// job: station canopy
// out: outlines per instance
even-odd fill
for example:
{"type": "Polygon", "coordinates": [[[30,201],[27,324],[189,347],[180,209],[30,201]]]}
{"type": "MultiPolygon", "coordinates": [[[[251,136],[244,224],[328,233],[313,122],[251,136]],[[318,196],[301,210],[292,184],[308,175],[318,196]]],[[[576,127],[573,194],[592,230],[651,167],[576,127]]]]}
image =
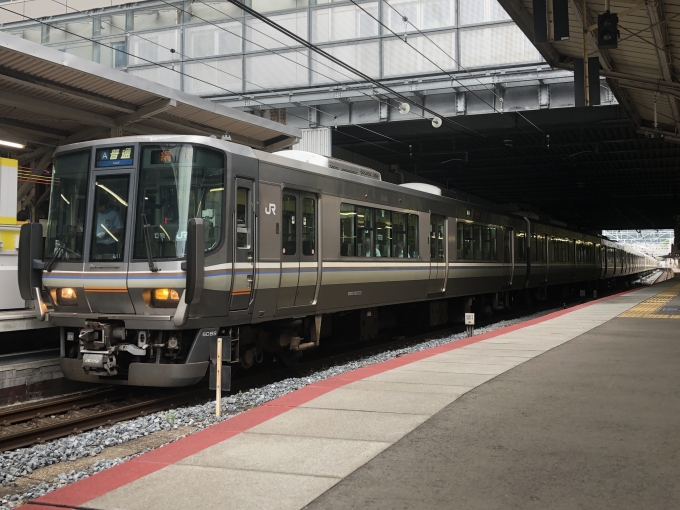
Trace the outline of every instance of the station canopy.
{"type": "Polygon", "coordinates": [[[129,135],[178,134],[224,137],[228,135],[232,141],[258,149],[272,152],[293,145],[302,135],[298,128],[272,121],[204,99],[4,33],[0,33],[0,139],[25,145],[24,149],[10,149],[10,155],[31,166],[35,172],[41,172],[50,163],[52,153],[57,146],[95,139],[129,135]]]}
{"type": "MultiPolygon", "coordinates": [[[[676,0],[644,0],[610,1],[610,12],[618,15],[618,44],[616,49],[598,49],[597,14],[603,14],[606,2],[602,0],[568,0],[569,24],[569,38],[534,45],[550,65],[557,68],[572,69],[573,59],[582,59],[584,55],[584,3],[585,7],[585,36],[589,58],[597,55],[601,67],[600,75],[606,77],[608,85],[625,111],[638,133],[662,136],[668,140],[680,142],[680,82],[677,77],[676,66],[680,65],[680,3],[676,0]]],[[[533,5],[535,0],[498,0],[531,42],[535,41],[533,5]]],[[[552,22],[548,11],[548,24],[552,22]]]]}

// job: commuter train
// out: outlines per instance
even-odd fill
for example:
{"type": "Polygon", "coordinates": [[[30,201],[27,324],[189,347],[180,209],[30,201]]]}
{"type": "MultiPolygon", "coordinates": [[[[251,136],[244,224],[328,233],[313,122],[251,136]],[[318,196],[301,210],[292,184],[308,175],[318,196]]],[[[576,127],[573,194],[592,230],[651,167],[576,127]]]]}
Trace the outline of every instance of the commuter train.
{"type": "Polygon", "coordinates": [[[442,196],[440,189],[426,185],[397,185],[381,181],[378,171],[301,151],[267,153],[211,137],[169,135],[126,137],[60,146],[54,157],[49,215],[45,236],[41,224],[25,224],[20,234],[19,281],[23,298],[34,300],[38,317],[61,329],[61,369],[68,379],[90,382],[150,386],[183,386],[201,381],[215,357],[215,338],[222,338],[226,373],[235,362],[247,368],[270,355],[291,364],[303,352],[341,330],[358,339],[375,337],[379,329],[418,319],[432,325],[460,320],[464,311],[503,308],[522,298],[542,299],[550,285],[594,290],[598,282],[631,279],[656,267],[656,261],[598,236],[572,231],[557,225],[442,196]]]}

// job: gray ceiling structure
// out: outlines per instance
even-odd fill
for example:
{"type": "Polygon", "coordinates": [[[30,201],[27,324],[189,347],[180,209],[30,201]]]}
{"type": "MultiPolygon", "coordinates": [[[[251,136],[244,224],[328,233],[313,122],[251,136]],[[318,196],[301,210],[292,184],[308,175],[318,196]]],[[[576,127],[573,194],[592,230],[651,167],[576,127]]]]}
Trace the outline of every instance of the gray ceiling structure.
{"type": "MultiPolygon", "coordinates": [[[[677,77],[675,66],[679,63],[680,39],[680,3],[674,0],[646,0],[610,1],[610,11],[619,15],[620,39],[616,50],[599,50],[597,43],[597,15],[604,11],[605,0],[568,0],[570,39],[537,44],[536,47],[551,66],[557,68],[572,69],[573,58],[584,58],[584,3],[585,9],[587,51],[590,57],[599,56],[601,72],[638,132],[662,135],[670,140],[680,142],[680,109],[677,102],[680,97],[680,82],[677,77]],[[655,126],[654,111],[656,102],[657,121],[655,126]]],[[[534,41],[533,0],[498,0],[529,40],[534,41]]]]}
{"type": "Polygon", "coordinates": [[[27,148],[9,153],[24,165],[30,165],[36,173],[47,167],[56,146],[100,138],[140,134],[189,134],[221,137],[227,135],[235,142],[259,149],[272,152],[293,145],[301,136],[300,129],[256,116],[125,73],[4,33],[0,34],[0,138],[25,144],[27,148]]]}

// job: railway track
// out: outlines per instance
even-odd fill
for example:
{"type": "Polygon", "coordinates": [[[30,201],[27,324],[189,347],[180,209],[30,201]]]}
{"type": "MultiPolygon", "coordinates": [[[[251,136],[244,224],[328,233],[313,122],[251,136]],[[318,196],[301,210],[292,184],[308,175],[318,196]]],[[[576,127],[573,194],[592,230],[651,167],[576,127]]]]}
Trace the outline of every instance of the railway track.
{"type": "MultiPolygon", "coordinates": [[[[214,392],[209,391],[206,385],[201,384],[197,387],[187,389],[151,390],[147,388],[121,387],[108,387],[86,393],[55,398],[34,403],[0,410],[0,452],[32,445],[122,421],[192,403],[204,403],[214,399],[214,392]]],[[[347,346],[341,346],[321,351],[310,359],[291,368],[270,366],[255,373],[241,374],[233,379],[231,394],[244,391],[291,377],[303,377],[330,366],[344,363],[382,352],[407,347],[438,337],[463,332],[464,326],[456,325],[420,333],[412,332],[407,336],[363,344],[347,350],[347,346]]],[[[497,317],[493,320],[480,320],[478,326],[484,326],[498,321],[522,317],[528,311],[517,311],[497,317]]]]}
{"type": "MultiPolygon", "coordinates": [[[[170,391],[154,390],[152,395],[140,395],[140,388],[124,387],[110,387],[100,390],[50,399],[0,410],[0,452],[28,446],[56,439],[122,421],[192,403],[206,402],[214,399],[214,392],[208,391],[205,384],[197,388],[170,391]]],[[[356,359],[382,351],[406,346],[425,339],[455,332],[458,328],[448,328],[440,330],[360,347],[347,351],[325,353],[317,358],[299,364],[293,367],[269,368],[254,374],[242,375],[233,380],[231,393],[248,390],[290,377],[301,377],[326,367],[356,359]]]]}
{"type": "Polygon", "coordinates": [[[209,394],[205,388],[168,392],[155,391],[151,394],[142,395],[130,388],[108,388],[101,391],[62,397],[24,406],[18,406],[0,411],[0,452],[32,445],[122,421],[206,399],[209,394]]]}

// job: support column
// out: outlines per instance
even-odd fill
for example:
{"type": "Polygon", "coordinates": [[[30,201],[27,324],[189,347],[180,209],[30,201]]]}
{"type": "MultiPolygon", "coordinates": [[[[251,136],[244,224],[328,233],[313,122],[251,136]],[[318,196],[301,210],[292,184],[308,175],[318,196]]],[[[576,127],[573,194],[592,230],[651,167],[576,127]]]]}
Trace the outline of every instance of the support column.
{"type": "Polygon", "coordinates": [[[18,240],[20,227],[17,225],[16,218],[17,211],[18,161],[13,159],[0,158],[0,286],[3,290],[0,294],[0,310],[17,309],[25,309],[25,302],[20,296],[17,277],[18,263],[18,240]]]}

